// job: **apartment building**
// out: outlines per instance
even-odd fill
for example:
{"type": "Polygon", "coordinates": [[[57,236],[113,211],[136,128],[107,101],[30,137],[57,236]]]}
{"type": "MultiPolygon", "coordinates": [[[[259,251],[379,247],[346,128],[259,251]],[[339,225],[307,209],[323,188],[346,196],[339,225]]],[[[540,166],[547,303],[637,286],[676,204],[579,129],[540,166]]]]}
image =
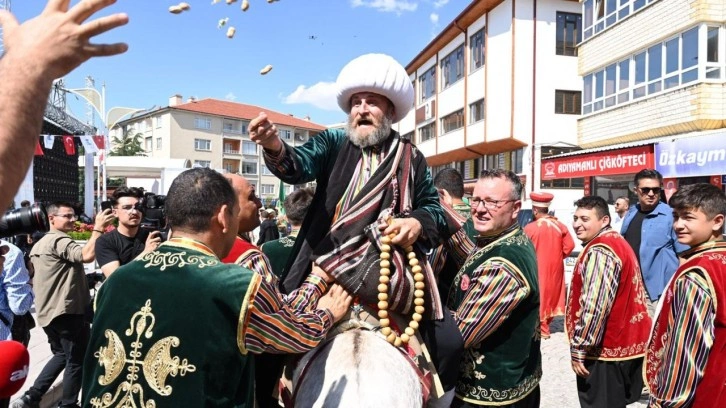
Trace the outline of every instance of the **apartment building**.
{"type": "Polygon", "coordinates": [[[582,195],[583,179],[541,180],[541,158],[568,152],[577,148],[577,123],[581,110],[582,79],[578,75],[577,44],[581,41],[582,11],[578,1],[550,0],[479,0],[472,2],[406,66],[416,92],[414,110],[397,125],[400,133],[410,135],[426,157],[434,172],[444,167],[456,167],[468,182],[474,181],[482,169],[505,168],[516,172],[525,183],[527,196],[533,189],[552,192],[556,198],[552,208],[570,208],[573,200],[582,195]]]}
{"type": "MultiPolygon", "coordinates": [[[[312,122],[307,118],[299,118],[256,106],[214,99],[206,99],[196,100],[192,98],[183,103],[181,95],[173,95],[169,101],[169,106],[142,112],[122,121],[110,132],[112,136],[119,137],[127,132],[142,135],[145,153],[148,157],[170,159],[189,159],[193,166],[210,167],[224,172],[239,173],[245,176],[256,188],[258,195],[269,204],[279,197],[281,184],[265,165],[261,149],[249,139],[248,128],[250,120],[257,116],[259,112],[265,111],[278,128],[278,132],[285,142],[293,146],[300,145],[326,127],[312,122]]],[[[285,194],[290,193],[295,186],[285,185],[285,194]]]]}
{"type": "Polygon", "coordinates": [[[543,160],[543,178],[566,180],[576,177],[585,177],[585,193],[599,195],[610,200],[621,195],[630,195],[633,200],[632,183],[634,173],[646,167],[655,168],[664,175],[667,197],[681,185],[697,182],[709,182],[722,187],[726,179],[726,77],[726,2],[722,0],[586,0],[581,3],[583,18],[583,38],[578,48],[579,60],[579,74],[583,77],[582,116],[578,122],[578,143],[584,150],[543,160]]]}

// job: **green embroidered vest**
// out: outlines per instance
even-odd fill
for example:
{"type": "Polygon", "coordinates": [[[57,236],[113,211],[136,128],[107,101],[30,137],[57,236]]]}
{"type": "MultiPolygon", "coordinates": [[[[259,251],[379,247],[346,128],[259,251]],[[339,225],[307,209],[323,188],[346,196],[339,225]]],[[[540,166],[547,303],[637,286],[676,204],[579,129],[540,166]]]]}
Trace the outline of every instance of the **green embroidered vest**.
{"type": "Polygon", "coordinates": [[[248,358],[243,336],[249,319],[249,305],[260,283],[259,276],[236,265],[224,264],[202,244],[190,240],[174,238],[174,242],[163,243],[157,250],[116,270],[102,286],[96,299],[96,313],[85,360],[83,376],[83,406],[96,408],[129,406],[180,407],[252,407],[254,394],[253,358],[248,358]]]}
{"type": "Polygon", "coordinates": [[[273,273],[279,278],[283,276],[283,271],[287,264],[295,244],[296,236],[288,236],[276,240],[265,242],[260,249],[268,258],[273,273]]]}
{"type": "Polygon", "coordinates": [[[456,389],[457,397],[471,404],[478,405],[502,405],[511,404],[527,396],[537,387],[541,376],[541,361],[539,323],[539,292],[535,251],[531,242],[518,226],[482,248],[478,248],[468,259],[455,278],[450,295],[448,304],[451,310],[456,310],[466,296],[470,280],[476,270],[486,266],[491,259],[504,259],[517,269],[519,276],[530,288],[529,294],[497,329],[482,342],[465,350],[460,367],[460,376],[456,389]]]}

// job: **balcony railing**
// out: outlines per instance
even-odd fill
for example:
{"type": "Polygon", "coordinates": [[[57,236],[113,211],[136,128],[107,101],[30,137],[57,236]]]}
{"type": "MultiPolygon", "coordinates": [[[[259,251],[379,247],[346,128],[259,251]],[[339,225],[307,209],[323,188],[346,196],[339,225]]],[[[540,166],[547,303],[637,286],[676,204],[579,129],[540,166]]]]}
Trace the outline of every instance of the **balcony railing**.
{"type": "Polygon", "coordinates": [[[240,151],[238,150],[225,149],[224,152],[224,154],[236,155],[240,155],[240,151]]]}

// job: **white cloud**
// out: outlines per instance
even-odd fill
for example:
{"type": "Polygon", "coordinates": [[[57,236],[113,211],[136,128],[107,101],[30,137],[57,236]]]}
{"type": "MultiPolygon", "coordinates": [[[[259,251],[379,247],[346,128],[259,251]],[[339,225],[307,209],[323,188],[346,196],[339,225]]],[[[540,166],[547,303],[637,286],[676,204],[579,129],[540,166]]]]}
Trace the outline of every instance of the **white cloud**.
{"type": "Polygon", "coordinates": [[[437,25],[439,21],[439,15],[436,13],[431,13],[430,16],[430,20],[432,24],[437,25]]]}
{"type": "Polygon", "coordinates": [[[403,0],[351,0],[350,3],[352,7],[368,7],[383,12],[394,12],[400,14],[407,11],[416,11],[418,4],[415,2],[403,0]]]}
{"type": "Polygon", "coordinates": [[[433,3],[433,7],[438,9],[448,4],[449,0],[435,0],[433,3]]]}
{"type": "Polygon", "coordinates": [[[226,96],[225,94],[225,99],[231,101],[235,101],[237,98],[235,94],[231,92],[229,92],[226,96]]]}
{"type": "Polygon", "coordinates": [[[283,103],[290,104],[299,104],[308,103],[320,109],[327,110],[339,110],[336,99],[337,90],[334,82],[319,82],[307,88],[305,85],[299,85],[295,91],[288,95],[283,97],[283,103]]]}

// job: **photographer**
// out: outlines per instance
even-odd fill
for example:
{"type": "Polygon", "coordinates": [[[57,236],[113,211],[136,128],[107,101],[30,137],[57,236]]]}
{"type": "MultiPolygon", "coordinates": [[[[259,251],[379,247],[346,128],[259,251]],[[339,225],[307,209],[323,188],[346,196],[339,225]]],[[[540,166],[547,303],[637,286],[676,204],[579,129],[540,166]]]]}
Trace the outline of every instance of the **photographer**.
{"type": "Polygon", "coordinates": [[[148,234],[143,234],[140,227],[144,216],[141,200],[144,194],[142,189],[134,187],[120,187],[114,192],[110,201],[113,215],[118,219],[118,227],[111,232],[100,237],[96,242],[96,254],[97,262],[106,278],[119,267],[130,262],[143,253],[153,251],[161,242],[160,231],[154,231],[148,234]]]}

